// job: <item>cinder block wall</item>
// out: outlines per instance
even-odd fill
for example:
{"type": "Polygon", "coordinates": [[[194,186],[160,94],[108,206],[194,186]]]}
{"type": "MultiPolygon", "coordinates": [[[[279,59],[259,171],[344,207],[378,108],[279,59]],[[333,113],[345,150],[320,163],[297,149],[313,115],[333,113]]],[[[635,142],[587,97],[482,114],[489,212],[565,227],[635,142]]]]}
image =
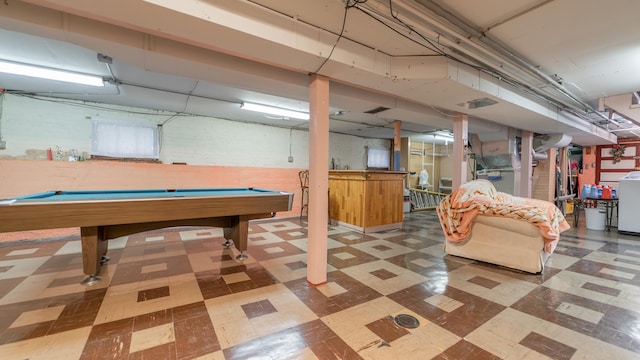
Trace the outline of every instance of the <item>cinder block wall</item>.
{"type": "MultiPolygon", "coordinates": [[[[215,118],[192,116],[183,116],[152,110],[83,103],[61,102],[51,99],[40,100],[29,97],[4,94],[0,99],[0,137],[7,142],[7,148],[0,150],[0,199],[51,190],[181,188],[202,187],[256,187],[293,192],[296,200],[300,198],[298,171],[308,168],[308,131],[243,123],[215,118]],[[140,121],[161,124],[160,164],[92,160],[80,162],[58,161],[47,161],[47,149],[61,148],[64,160],[70,148],[88,158],[91,150],[91,124],[94,119],[106,119],[117,122],[140,121]],[[294,162],[288,162],[289,156],[293,156],[294,162]],[[174,163],[185,163],[188,165],[170,165],[174,163]]],[[[370,139],[331,133],[329,159],[333,158],[342,168],[347,166],[351,169],[364,169],[366,165],[365,150],[367,146],[391,146],[388,139],[370,139]]],[[[55,231],[0,234],[0,241],[63,236],[76,233],[77,229],[64,229],[55,231]]],[[[294,200],[294,210],[276,215],[282,217],[299,216],[299,202],[294,200]]]]}
{"type": "MultiPolygon", "coordinates": [[[[292,211],[277,213],[277,217],[299,216],[300,212],[300,193],[298,174],[299,169],[279,168],[217,166],[194,166],[136,163],[126,163],[111,161],[85,161],[81,162],[24,160],[0,160],[0,198],[8,198],[22,195],[55,190],[145,189],[237,187],[254,187],[279,190],[295,193],[292,211]]],[[[79,229],[56,229],[48,230],[7,233],[0,233],[0,241],[20,240],[47,237],[61,237],[79,234],[79,229]]]]}

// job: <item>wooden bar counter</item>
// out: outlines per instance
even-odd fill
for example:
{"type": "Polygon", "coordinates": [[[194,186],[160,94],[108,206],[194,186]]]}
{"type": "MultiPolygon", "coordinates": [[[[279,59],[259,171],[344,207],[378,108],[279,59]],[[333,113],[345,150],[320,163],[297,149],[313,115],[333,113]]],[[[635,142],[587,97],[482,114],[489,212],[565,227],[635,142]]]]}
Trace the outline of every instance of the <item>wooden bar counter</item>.
{"type": "Polygon", "coordinates": [[[406,176],[406,172],[370,170],[329,170],[330,213],[331,219],[336,221],[341,225],[366,233],[398,229],[402,227],[404,214],[403,213],[404,180],[406,176]]]}

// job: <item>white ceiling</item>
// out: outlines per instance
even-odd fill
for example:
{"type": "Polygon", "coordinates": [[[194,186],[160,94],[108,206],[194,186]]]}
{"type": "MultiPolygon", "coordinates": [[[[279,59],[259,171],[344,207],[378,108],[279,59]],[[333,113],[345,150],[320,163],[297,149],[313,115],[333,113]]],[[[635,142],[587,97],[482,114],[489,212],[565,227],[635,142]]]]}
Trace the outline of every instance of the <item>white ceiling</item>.
{"type": "Polygon", "coordinates": [[[615,95],[630,94],[640,88],[640,23],[636,18],[640,10],[640,0],[525,0],[491,0],[471,2],[467,0],[387,0],[349,1],[350,8],[346,9],[344,0],[169,1],[10,0],[0,6],[0,59],[29,63],[99,75],[109,80],[104,88],[90,88],[0,74],[0,87],[12,92],[130,106],[305,129],[308,122],[271,118],[239,109],[240,101],[254,102],[301,110],[307,110],[309,73],[317,73],[331,78],[330,131],[367,137],[393,138],[393,120],[402,120],[403,137],[451,128],[454,112],[469,114],[471,133],[492,133],[505,126],[541,133],[567,133],[581,146],[615,142],[614,133],[621,137],[637,137],[636,124],[608,120],[613,109],[599,106],[600,100],[615,95]],[[469,100],[488,97],[498,104],[475,109],[468,106],[469,100]],[[98,53],[112,58],[111,65],[98,61],[98,53]],[[366,112],[379,107],[389,108],[374,115],[366,112]]]}

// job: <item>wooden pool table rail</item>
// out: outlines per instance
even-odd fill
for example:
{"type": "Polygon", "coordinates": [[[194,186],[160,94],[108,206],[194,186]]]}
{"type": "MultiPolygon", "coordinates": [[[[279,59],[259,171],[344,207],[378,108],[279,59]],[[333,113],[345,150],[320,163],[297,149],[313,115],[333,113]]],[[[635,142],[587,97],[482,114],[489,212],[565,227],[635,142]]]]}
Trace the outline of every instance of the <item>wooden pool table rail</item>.
{"type": "Polygon", "coordinates": [[[179,226],[206,226],[223,228],[225,238],[232,240],[239,251],[243,252],[247,250],[249,220],[273,217],[277,211],[290,211],[293,200],[293,193],[273,193],[256,195],[205,196],[158,198],[81,200],[67,201],[41,201],[15,202],[9,205],[0,205],[0,232],[35,230],[57,228],[80,227],[84,273],[90,276],[97,275],[101,267],[101,258],[108,252],[108,240],[136,233],[163,228],[179,226]]]}

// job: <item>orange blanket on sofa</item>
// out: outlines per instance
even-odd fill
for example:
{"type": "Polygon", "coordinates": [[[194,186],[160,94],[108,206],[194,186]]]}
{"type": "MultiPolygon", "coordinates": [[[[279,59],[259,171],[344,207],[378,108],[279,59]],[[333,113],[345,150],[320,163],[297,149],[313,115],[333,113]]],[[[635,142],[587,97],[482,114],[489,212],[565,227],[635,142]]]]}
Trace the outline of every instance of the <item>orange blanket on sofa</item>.
{"type": "Polygon", "coordinates": [[[475,180],[462,185],[440,202],[436,209],[447,240],[454,242],[462,242],[469,236],[473,219],[479,214],[512,218],[526,221],[539,227],[545,243],[544,250],[548,253],[552,253],[556,246],[561,232],[568,230],[570,226],[561,212],[554,204],[541,200],[517,197],[506,193],[498,192],[489,180],[475,180]]]}

